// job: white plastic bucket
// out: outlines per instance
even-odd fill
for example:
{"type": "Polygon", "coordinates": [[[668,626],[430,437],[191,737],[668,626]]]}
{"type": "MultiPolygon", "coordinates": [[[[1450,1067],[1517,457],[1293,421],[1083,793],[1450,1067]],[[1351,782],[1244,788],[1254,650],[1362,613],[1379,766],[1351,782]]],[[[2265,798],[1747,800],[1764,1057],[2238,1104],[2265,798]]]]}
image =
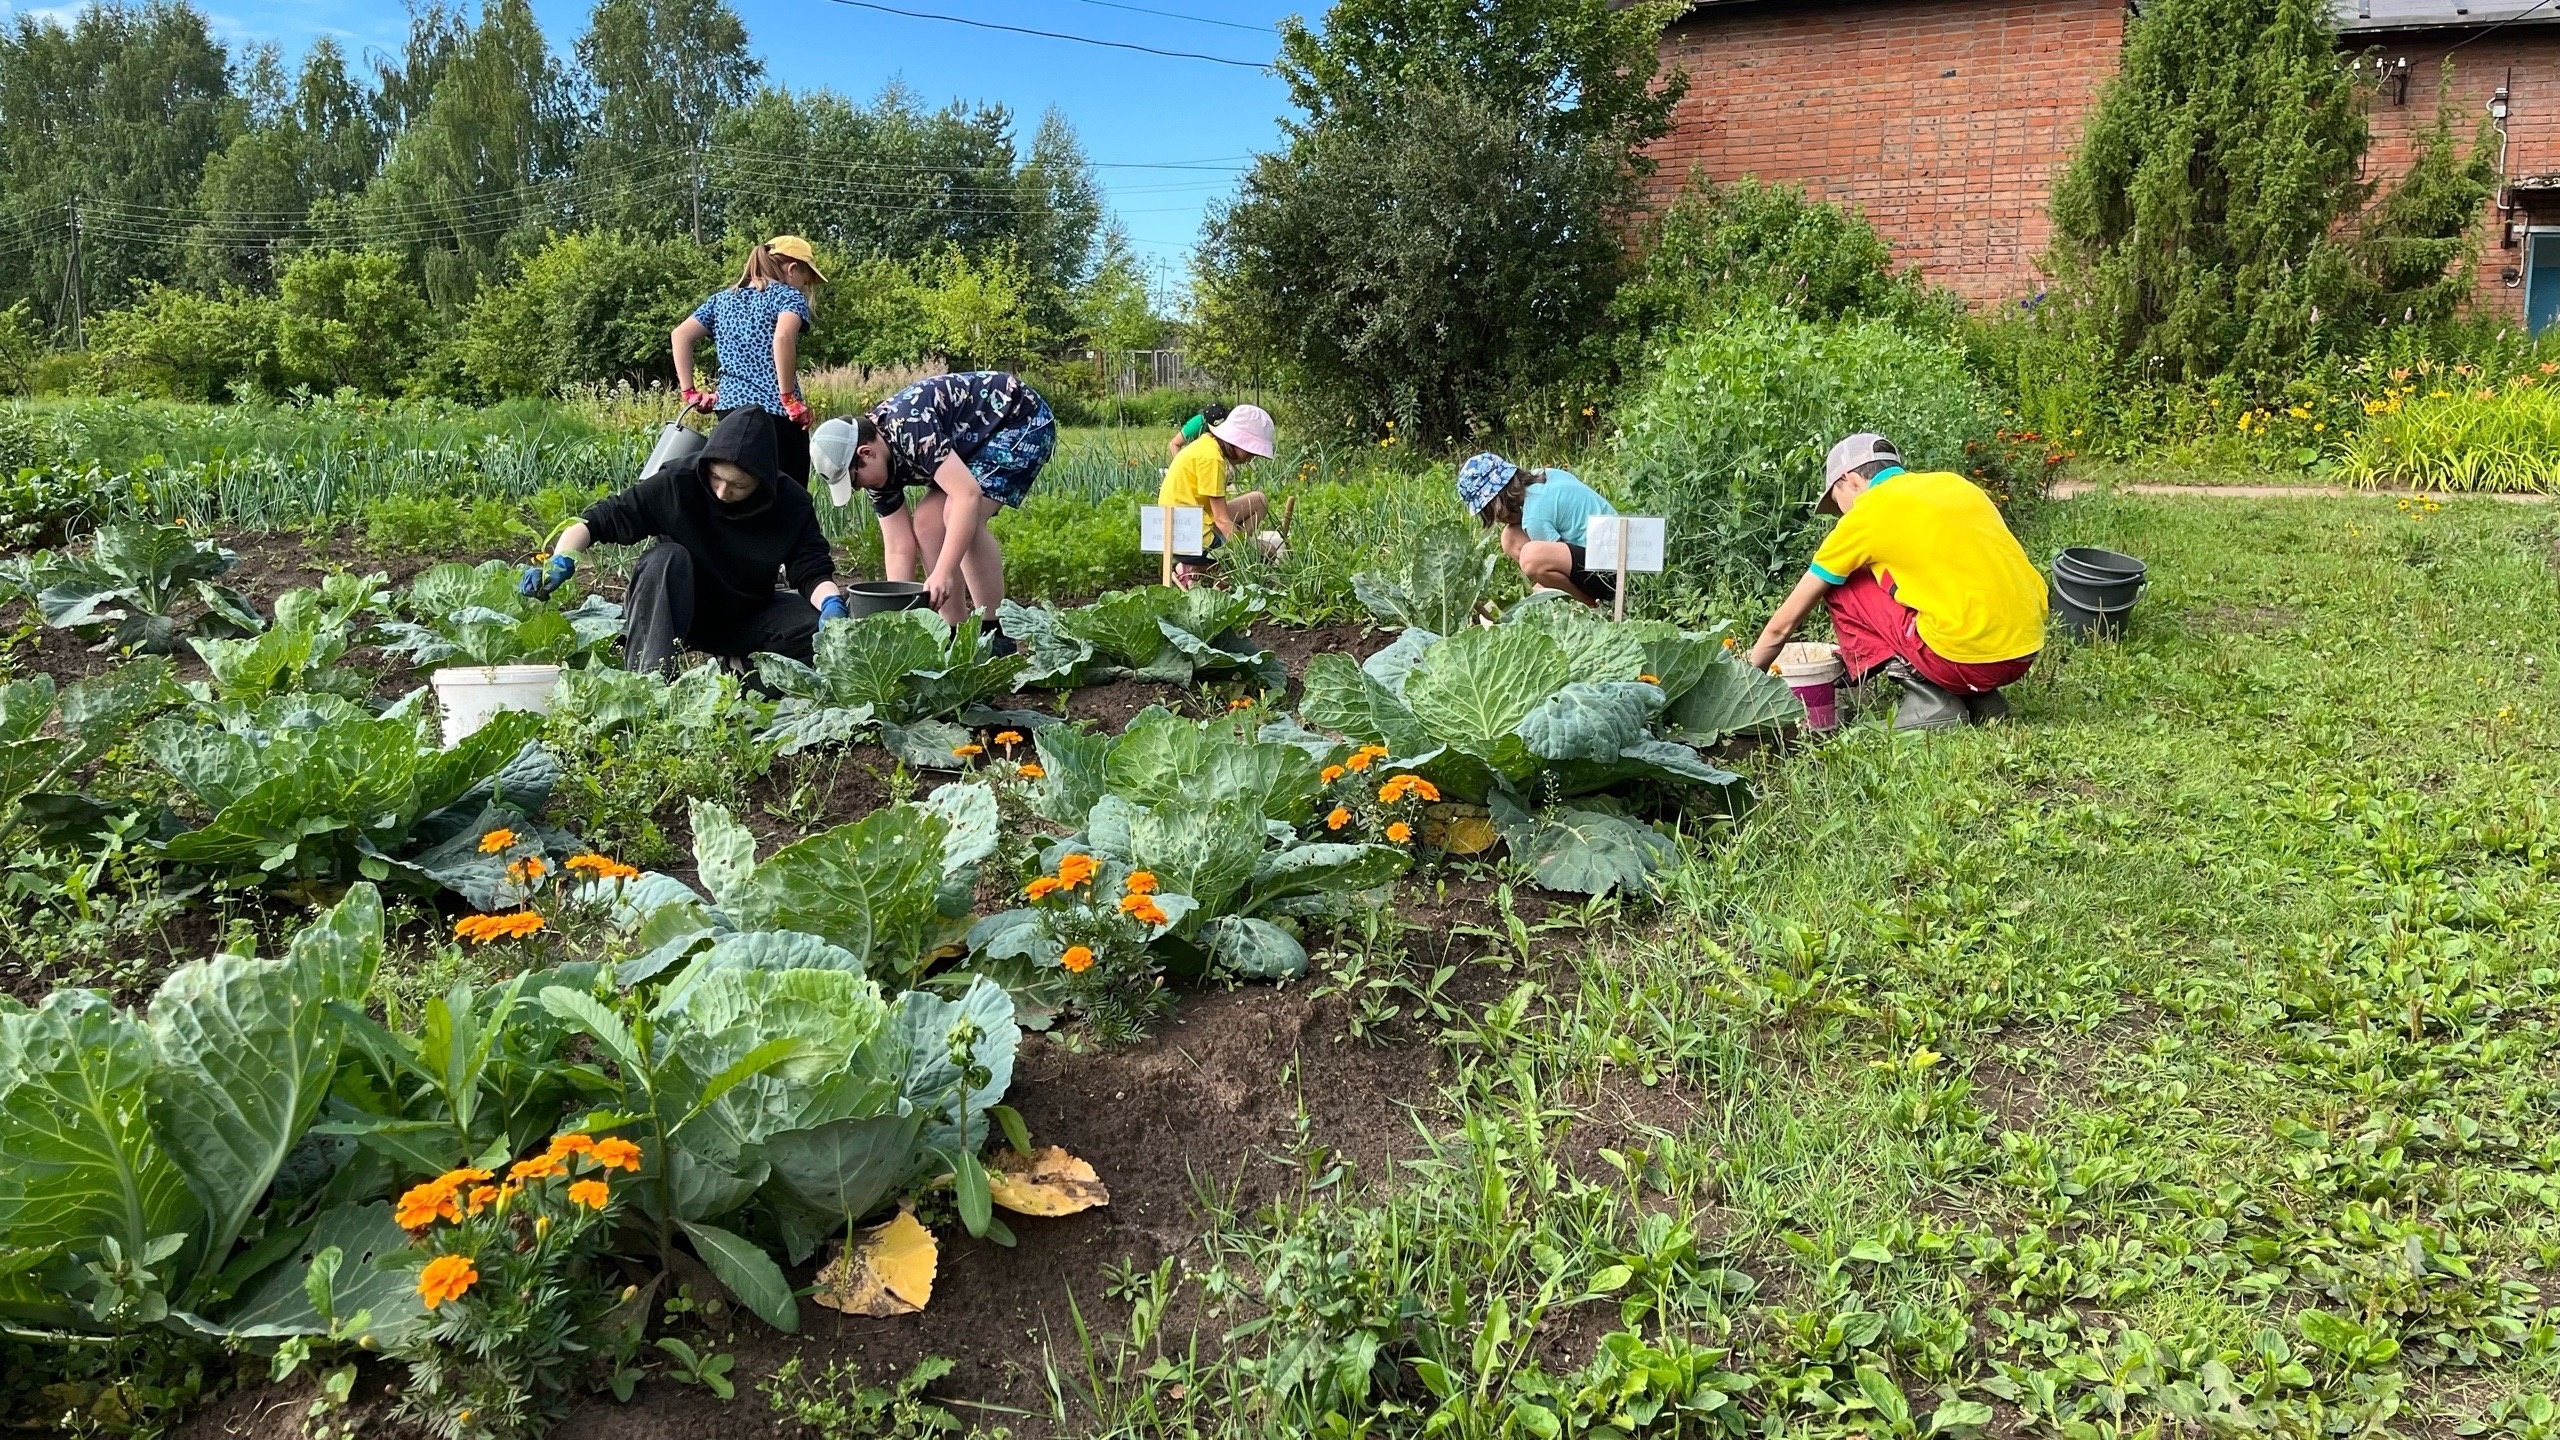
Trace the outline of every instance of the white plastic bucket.
{"type": "Polygon", "coordinates": [[[507,666],[439,668],[428,677],[438,702],[442,743],[448,750],[479,729],[501,711],[517,709],[547,715],[561,671],[557,665],[513,665],[507,666]]]}
{"type": "Polygon", "coordinates": [[[1777,659],[1775,673],[1792,685],[1803,686],[1835,682],[1843,676],[1844,668],[1835,645],[1816,642],[1793,642],[1784,646],[1777,659]]]}

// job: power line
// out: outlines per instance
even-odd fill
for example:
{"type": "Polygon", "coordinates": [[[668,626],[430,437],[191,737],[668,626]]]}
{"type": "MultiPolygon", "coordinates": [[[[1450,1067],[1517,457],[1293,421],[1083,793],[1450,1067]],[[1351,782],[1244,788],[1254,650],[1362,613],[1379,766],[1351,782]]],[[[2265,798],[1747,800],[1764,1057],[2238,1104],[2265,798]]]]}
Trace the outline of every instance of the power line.
{"type": "Polygon", "coordinates": [[[1269,68],[1268,62],[1248,61],[1196,52],[1178,51],[1063,32],[1008,25],[933,12],[910,10],[877,3],[872,0],[830,0],[835,4],[909,18],[936,21],[981,29],[1070,42],[1148,54],[1166,58],[1194,60],[1259,71],[1269,68]]]}
{"type": "Polygon", "coordinates": [[[1085,4],[1243,31],[1266,34],[1277,33],[1269,26],[1229,21],[1124,3],[1119,0],[1079,0],[1085,4]]]}
{"type": "Polygon", "coordinates": [[[2507,17],[2448,47],[2444,53],[2447,57],[2454,51],[2496,32],[2507,25],[2523,19],[2549,4],[2552,0],[2534,0],[2534,3],[2513,15],[2507,17]]]}

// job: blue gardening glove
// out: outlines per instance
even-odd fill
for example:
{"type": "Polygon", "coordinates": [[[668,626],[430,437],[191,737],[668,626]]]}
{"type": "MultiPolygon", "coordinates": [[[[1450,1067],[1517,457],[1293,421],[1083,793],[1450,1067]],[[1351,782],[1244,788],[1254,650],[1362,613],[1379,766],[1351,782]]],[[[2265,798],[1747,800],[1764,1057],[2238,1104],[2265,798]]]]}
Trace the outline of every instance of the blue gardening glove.
{"type": "Polygon", "coordinates": [[[519,595],[539,600],[546,600],[572,577],[576,568],[575,557],[565,554],[554,554],[543,563],[526,569],[518,585],[519,595]]]}
{"type": "Polygon", "coordinates": [[[819,607],[820,623],[849,619],[849,610],[841,594],[828,597],[819,607]]]}

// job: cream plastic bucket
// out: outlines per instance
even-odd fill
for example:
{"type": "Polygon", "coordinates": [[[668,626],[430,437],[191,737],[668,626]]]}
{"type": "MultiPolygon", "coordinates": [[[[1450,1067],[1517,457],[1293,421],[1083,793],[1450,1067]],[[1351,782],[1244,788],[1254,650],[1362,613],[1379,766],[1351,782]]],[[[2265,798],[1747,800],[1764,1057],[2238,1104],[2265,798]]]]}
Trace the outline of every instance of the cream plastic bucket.
{"type": "Polygon", "coordinates": [[[1789,685],[1806,710],[1806,729],[1824,733],[1838,726],[1837,685],[1845,671],[1835,646],[1814,642],[1795,642],[1784,646],[1773,671],[1789,685]]]}
{"type": "Polygon", "coordinates": [[[523,710],[547,715],[561,671],[557,665],[515,665],[482,667],[450,666],[433,671],[428,680],[437,698],[443,747],[450,749],[505,710],[523,710]]]}

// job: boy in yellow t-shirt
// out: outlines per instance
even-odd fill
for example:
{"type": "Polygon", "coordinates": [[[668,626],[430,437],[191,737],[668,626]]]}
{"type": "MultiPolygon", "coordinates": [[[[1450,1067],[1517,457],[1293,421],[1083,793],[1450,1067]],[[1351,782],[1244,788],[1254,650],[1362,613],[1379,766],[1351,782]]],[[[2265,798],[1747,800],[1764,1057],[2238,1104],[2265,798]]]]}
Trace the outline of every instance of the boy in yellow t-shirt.
{"type": "MultiPolygon", "coordinates": [[[[1252,536],[1268,511],[1267,497],[1259,490],[1228,495],[1231,470],[1275,455],[1277,429],[1267,411],[1255,405],[1240,405],[1178,452],[1161,483],[1158,504],[1170,508],[1203,508],[1211,527],[1207,547],[1214,550],[1221,542],[1240,542],[1252,536]]],[[[1176,581],[1187,590],[1207,568],[1210,560],[1204,555],[1176,557],[1176,581]]]]}
{"type": "Polygon", "coordinates": [[[1842,517],[1749,653],[1752,664],[1765,669],[1818,602],[1828,606],[1846,673],[1855,681],[1881,671],[1899,681],[1906,695],[1894,722],[1898,730],[1988,722],[2007,714],[2000,689],[2026,675],[2044,640],[2047,586],[1985,493],[1953,472],[1908,472],[1890,440],[1865,432],[1840,441],[1829,454],[1821,509],[1842,517]]]}

